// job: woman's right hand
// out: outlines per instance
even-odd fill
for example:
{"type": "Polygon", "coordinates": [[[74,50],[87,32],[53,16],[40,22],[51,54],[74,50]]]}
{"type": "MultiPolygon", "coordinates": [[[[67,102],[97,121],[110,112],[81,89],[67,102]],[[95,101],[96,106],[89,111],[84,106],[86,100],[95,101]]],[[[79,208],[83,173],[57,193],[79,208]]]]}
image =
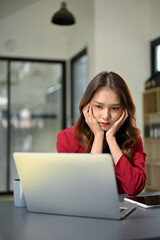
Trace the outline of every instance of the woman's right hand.
{"type": "Polygon", "coordinates": [[[102,153],[103,149],[104,132],[98,122],[94,116],[92,109],[92,107],[90,103],[86,105],[83,109],[83,114],[86,122],[90,128],[94,135],[94,139],[90,153],[102,153]]]}
{"type": "Polygon", "coordinates": [[[93,113],[91,104],[90,103],[86,105],[83,109],[83,114],[85,118],[85,120],[87,124],[90,128],[92,131],[94,135],[94,136],[101,135],[99,134],[103,135],[104,138],[104,132],[103,130],[94,116],[93,113]]]}

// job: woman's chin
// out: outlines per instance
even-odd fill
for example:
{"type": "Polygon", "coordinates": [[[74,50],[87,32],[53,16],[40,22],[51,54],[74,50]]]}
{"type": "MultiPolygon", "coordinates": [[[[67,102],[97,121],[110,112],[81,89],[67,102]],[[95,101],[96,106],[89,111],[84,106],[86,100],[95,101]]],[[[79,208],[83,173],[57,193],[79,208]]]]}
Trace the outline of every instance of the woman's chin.
{"type": "Polygon", "coordinates": [[[110,127],[108,126],[102,126],[101,124],[101,129],[102,127],[103,131],[108,131],[110,127]]]}

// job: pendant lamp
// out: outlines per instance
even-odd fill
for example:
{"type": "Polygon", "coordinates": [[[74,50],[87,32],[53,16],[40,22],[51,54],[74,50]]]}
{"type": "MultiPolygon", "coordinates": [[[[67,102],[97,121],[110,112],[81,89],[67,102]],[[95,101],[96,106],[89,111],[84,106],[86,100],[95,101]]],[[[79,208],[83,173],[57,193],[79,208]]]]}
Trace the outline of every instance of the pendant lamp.
{"type": "Polygon", "coordinates": [[[72,13],[70,13],[67,9],[67,4],[64,2],[62,2],[61,5],[61,9],[54,14],[51,20],[52,23],[59,25],[73,25],[75,23],[75,19],[72,13]]]}

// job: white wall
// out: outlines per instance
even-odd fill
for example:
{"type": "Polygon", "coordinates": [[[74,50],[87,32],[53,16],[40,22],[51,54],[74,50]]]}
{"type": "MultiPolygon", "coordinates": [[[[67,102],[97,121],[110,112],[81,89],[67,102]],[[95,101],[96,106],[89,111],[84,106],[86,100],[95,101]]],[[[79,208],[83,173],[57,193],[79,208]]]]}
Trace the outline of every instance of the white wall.
{"type": "Polygon", "coordinates": [[[151,25],[150,34],[151,40],[153,40],[159,37],[160,37],[160,23],[159,25],[160,21],[160,1],[158,0],[151,0],[150,4],[151,8],[151,25]]]}
{"type": "Polygon", "coordinates": [[[69,3],[71,3],[67,6],[71,5],[73,8],[75,15],[77,24],[74,27],[70,28],[70,33],[68,39],[68,54],[69,58],[74,56],[80,51],[87,47],[89,58],[89,79],[91,79],[93,70],[94,62],[94,1],[92,0],[70,0],[69,3]]]}
{"type": "Polygon", "coordinates": [[[45,58],[64,60],[68,59],[87,46],[93,41],[93,25],[92,21],[93,17],[93,1],[91,0],[87,1],[83,0],[80,1],[76,0],[72,0],[68,1],[68,9],[74,13],[77,22],[76,25],[68,26],[58,26],[50,22],[51,18],[55,12],[59,10],[61,1],[57,0],[40,0],[10,15],[5,18],[0,19],[0,55],[17,56],[22,57],[45,58]],[[15,43],[15,47],[13,52],[6,48],[6,43],[10,40],[15,43]]]}
{"type": "Polygon", "coordinates": [[[95,30],[94,34],[95,42],[95,73],[104,70],[113,71],[121,75],[127,83],[130,89],[136,105],[137,111],[137,124],[142,132],[142,92],[144,89],[144,81],[148,78],[150,74],[149,55],[149,44],[150,22],[150,0],[133,0],[135,1],[127,0],[95,0],[95,30]]]}
{"type": "MultiPolygon", "coordinates": [[[[44,58],[59,59],[63,59],[67,58],[66,36],[66,32],[65,28],[59,28],[50,23],[51,17],[54,11],[52,7],[52,0],[48,0],[44,1],[40,1],[33,4],[1,20],[0,23],[1,38],[0,39],[0,54],[3,55],[16,56],[25,57],[44,58]],[[9,51],[5,46],[6,41],[10,39],[13,40],[16,44],[14,51],[9,51]]],[[[57,5],[55,2],[55,9],[59,8],[57,0],[57,5]]]]}

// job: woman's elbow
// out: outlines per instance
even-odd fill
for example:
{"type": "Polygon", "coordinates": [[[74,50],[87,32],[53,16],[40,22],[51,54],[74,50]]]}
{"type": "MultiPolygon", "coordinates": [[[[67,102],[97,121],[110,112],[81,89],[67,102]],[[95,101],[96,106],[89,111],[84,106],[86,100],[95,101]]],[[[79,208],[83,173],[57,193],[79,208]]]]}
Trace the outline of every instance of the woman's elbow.
{"type": "Polygon", "coordinates": [[[146,175],[143,175],[143,179],[141,176],[141,180],[140,178],[136,183],[131,186],[130,187],[126,192],[128,194],[134,196],[132,195],[137,195],[141,193],[143,190],[145,186],[146,180],[146,175]]]}

